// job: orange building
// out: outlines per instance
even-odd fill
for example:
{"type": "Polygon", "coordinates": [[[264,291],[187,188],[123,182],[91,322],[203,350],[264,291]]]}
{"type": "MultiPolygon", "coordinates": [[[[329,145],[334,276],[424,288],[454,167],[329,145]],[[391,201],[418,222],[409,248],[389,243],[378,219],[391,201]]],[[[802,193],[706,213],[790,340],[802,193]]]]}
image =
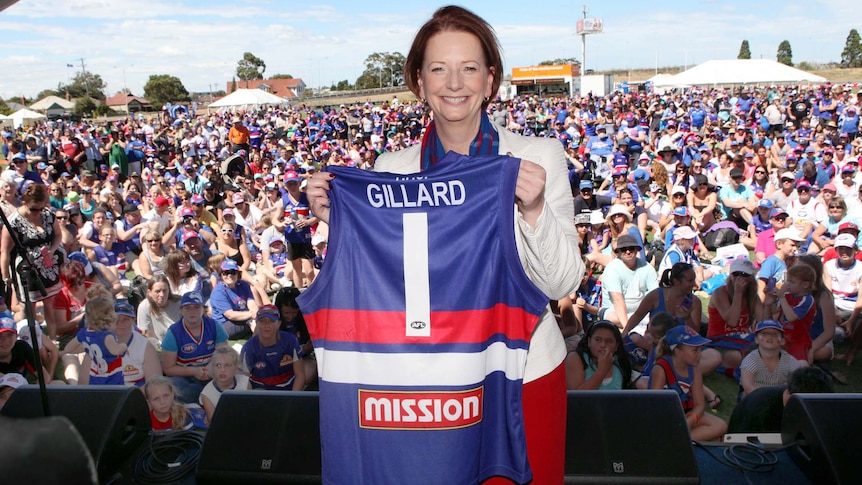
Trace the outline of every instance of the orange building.
{"type": "Polygon", "coordinates": [[[517,95],[526,95],[530,94],[541,95],[572,95],[574,87],[574,81],[579,75],[579,64],[562,64],[560,65],[543,65],[512,68],[511,84],[515,87],[517,95]]]}

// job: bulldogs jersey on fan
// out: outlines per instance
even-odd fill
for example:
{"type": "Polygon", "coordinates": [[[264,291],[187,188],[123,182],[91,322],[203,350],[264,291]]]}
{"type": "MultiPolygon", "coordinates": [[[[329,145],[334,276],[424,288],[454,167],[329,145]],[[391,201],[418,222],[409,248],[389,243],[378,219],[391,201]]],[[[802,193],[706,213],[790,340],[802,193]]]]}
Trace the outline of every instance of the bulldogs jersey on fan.
{"type": "Polygon", "coordinates": [[[475,483],[498,474],[522,484],[532,477],[527,459],[521,404],[521,391],[529,340],[548,299],[525,275],[515,246],[514,193],[520,160],[507,157],[468,157],[450,153],[428,171],[409,175],[374,173],[342,167],[329,168],[336,176],[332,182],[329,250],[326,264],[312,286],[298,298],[315,347],[320,378],[320,404],[324,483],[475,483]]]}

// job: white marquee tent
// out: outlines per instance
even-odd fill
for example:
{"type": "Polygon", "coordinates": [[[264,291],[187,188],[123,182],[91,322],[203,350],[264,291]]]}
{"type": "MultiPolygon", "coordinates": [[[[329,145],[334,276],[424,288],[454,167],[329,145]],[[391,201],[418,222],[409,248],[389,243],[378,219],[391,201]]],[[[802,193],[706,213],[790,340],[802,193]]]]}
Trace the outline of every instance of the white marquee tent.
{"type": "Polygon", "coordinates": [[[17,111],[8,116],[13,120],[14,128],[19,128],[27,121],[46,119],[46,116],[40,113],[35,112],[25,108],[17,111]]]}
{"type": "MultiPolygon", "coordinates": [[[[734,59],[730,60],[712,60],[705,62],[669,78],[661,79],[661,86],[674,86],[679,87],[697,85],[755,84],[790,83],[825,83],[828,79],[767,59],[751,59],[745,60],[734,59]]],[[[660,83],[655,83],[658,88],[660,83]]]]}
{"type": "Polygon", "coordinates": [[[275,95],[259,89],[237,89],[237,90],[221,99],[209,105],[210,108],[256,107],[269,104],[276,105],[284,104],[288,101],[275,95]]]}

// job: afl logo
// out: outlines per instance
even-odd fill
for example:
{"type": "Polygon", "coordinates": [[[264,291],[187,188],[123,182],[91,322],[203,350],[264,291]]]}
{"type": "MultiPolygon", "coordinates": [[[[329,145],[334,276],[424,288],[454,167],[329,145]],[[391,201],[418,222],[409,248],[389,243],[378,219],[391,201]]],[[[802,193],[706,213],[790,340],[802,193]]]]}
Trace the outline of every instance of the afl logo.
{"type": "Polygon", "coordinates": [[[427,327],[427,323],[422,321],[414,321],[410,323],[410,327],[417,330],[426,328],[427,327]]]}
{"type": "Polygon", "coordinates": [[[187,343],[189,344],[185,344],[182,348],[183,353],[191,353],[195,351],[197,347],[197,345],[192,343],[187,343]]]}

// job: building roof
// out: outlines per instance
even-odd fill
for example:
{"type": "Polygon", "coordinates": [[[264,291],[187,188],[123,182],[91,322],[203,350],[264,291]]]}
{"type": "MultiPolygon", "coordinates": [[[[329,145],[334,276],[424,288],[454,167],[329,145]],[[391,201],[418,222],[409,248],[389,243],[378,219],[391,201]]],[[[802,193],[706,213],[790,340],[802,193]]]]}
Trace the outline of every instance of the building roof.
{"type": "Polygon", "coordinates": [[[31,110],[46,111],[50,109],[55,109],[59,108],[64,109],[74,109],[74,103],[58,96],[52,95],[44,98],[34,103],[30,107],[31,110]]]}
{"type": "MultiPolygon", "coordinates": [[[[268,79],[262,80],[236,81],[236,89],[262,89],[282,98],[293,98],[297,97],[296,90],[303,82],[301,78],[293,78],[289,79],[268,79]]],[[[227,83],[226,93],[230,94],[233,81],[227,83]]]]}
{"type": "Polygon", "coordinates": [[[105,100],[105,104],[108,106],[124,106],[128,103],[131,103],[132,101],[136,101],[142,105],[150,105],[149,101],[144,98],[121,92],[110,97],[105,100]]]}

